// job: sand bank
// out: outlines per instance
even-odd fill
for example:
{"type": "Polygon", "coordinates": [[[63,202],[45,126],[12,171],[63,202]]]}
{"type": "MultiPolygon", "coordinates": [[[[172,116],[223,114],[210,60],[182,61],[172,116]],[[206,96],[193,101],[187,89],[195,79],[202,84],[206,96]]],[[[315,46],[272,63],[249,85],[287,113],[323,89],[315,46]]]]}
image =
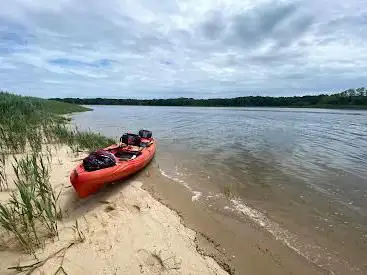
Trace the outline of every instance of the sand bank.
{"type": "MultiPolygon", "coordinates": [[[[155,199],[146,191],[141,188],[142,182],[135,179],[109,186],[97,194],[82,200],[77,197],[69,182],[69,173],[72,168],[84,155],[73,155],[66,147],[60,147],[53,155],[52,159],[51,182],[56,191],[61,190],[60,205],[64,212],[64,217],[59,226],[59,238],[47,240],[45,247],[38,250],[36,254],[37,259],[30,255],[21,252],[14,239],[1,232],[0,253],[0,274],[17,274],[16,270],[7,268],[12,267],[30,265],[41,261],[32,274],[54,274],[58,271],[70,274],[229,274],[210,257],[205,256],[201,249],[198,249],[198,241],[196,232],[184,226],[176,213],[155,199]]],[[[9,197],[10,192],[1,192],[0,200],[4,201],[9,197]]],[[[13,175],[8,168],[8,178],[10,182],[13,175]]]]}

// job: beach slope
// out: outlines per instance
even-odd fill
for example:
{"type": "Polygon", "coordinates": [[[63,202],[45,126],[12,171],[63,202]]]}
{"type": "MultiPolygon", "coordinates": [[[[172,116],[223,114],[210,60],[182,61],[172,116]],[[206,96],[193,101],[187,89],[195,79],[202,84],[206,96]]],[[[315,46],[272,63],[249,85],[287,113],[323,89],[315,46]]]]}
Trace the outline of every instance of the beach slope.
{"type": "MultiPolygon", "coordinates": [[[[183,225],[180,218],[177,214],[155,199],[146,191],[141,188],[142,182],[137,181],[133,178],[127,181],[108,186],[96,194],[86,199],[79,199],[69,182],[69,172],[84,155],[74,155],[66,146],[62,146],[53,152],[51,167],[51,182],[57,193],[61,190],[60,203],[64,216],[59,225],[59,238],[47,239],[45,246],[36,252],[36,257],[22,252],[8,234],[1,233],[0,252],[0,274],[14,274],[16,267],[23,267],[24,271],[33,270],[33,274],[54,274],[58,272],[70,274],[228,274],[210,257],[200,254],[197,249],[196,233],[183,225]]],[[[6,201],[8,192],[1,192],[1,201],[6,201]]],[[[7,171],[9,179],[13,176],[10,167],[7,171]]]]}

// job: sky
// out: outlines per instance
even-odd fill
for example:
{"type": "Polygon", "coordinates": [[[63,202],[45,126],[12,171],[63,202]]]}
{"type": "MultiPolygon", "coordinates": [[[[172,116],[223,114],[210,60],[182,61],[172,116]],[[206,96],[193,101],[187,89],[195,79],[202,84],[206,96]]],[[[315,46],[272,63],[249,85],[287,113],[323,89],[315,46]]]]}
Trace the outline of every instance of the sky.
{"type": "Polygon", "coordinates": [[[258,0],[53,0],[0,0],[0,89],[26,95],[45,97],[167,98],[180,97],[206,98],[247,96],[251,95],[280,96],[324,93],[367,86],[367,0],[321,0],[287,1],[258,0]]]}

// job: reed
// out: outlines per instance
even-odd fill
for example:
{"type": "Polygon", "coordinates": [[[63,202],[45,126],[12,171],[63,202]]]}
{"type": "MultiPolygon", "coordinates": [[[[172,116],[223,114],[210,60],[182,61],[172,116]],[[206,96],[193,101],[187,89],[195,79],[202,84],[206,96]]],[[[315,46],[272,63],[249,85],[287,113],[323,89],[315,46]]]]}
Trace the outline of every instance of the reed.
{"type": "Polygon", "coordinates": [[[2,92],[0,94],[0,192],[8,188],[8,181],[5,168],[10,160],[15,176],[14,182],[16,189],[11,192],[9,201],[5,203],[0,203],[0,226],[12,234],[26,251],[34,253],[37,248],[42,245],[44,238],[58,236],[58,222],[62,217],[62,210],[57,206],[60,193],[56,193],[50,182],[50,166],[53,146],[60,144],[67,144],[74,152],[85,151],[93,151],[99,148],[103,148],[116,142],[114,140],[92,132],[84,132],[70,128],[69,119],[59,115],[74,112],[89,110],[81,106],[60,102],[29,97],[24,97],[2,92]],[[22,157],[17,156],[20,152],[22,157]]]}
{"type": "Polygon", "coordinates": [[[8,93],[0,92],[0,138],[2,145],[1,149],[6,149],[8,154],[23,153],[27,146],[31,147],[31,151],[40,151],[42,147],[42,143],[51,142],[55,141],[53,129],[59,125],[65,125],[69,120],[58,115],[74,112],[89,110],[89,109],[81,106],[48,100],[45,100],[32,97],[25,97],[14,95],[8,93]]]}
{"type": "Polygon", "coordinates": [[[0,225],[14,235],[25,249],[29,252],[34,252],[36,248],[42,244],[41,239],[46,236],[58,236],[58,230],[57,222],[60,215],[60,210],[57,206],[58,197],[52,187],[49,180],[49,166],[43,161],[43,156],[37,153],[33,153],[21,159],[14,159],[13,169],[16,177],[14,181],[17,188],[11,195],[10,201],[6,204],[0,204],[0,225]]]}
{"type": "Polygon", "coordinates": [[[98,133],[94,133],[90,131],[86,132],[81,132],[76,129],[73,134],[74,138],[74,144],[77,151],[87,150],[87,151],[91,152],[101,148],[103,148],[115,143],[115,140],[111,138],[106,137],[98,133]]]}
{"type": "Polygon", "coordinates": [[[32,239],[24,235],[25,228],[22,228],[22,224],[19,221],[19,215],[18,208],[14,208],[12,204],[8,204],[6,205],[0,204],[0,223],[3,228],[10,232],[14,234],[17,239],[24,249],[31,253],[34,253],[34,246],[32,243],[32,239]]]}
{"type": "Polygon", "coordinates": [[[8,189],[8,184],[6,172],[6,155],[0,150],[0,191],[2,191],[8,189]]]}
{"type": "Polygon", "coordinates": [[[79,144],[81,139],[75,139],[76,132],[70,130],[66,124],[69,120],[58,115],[79,111],[84,111],[89,109],[80,106],[35,98],[18,96],[7,93],[0,92],[0,192],[8,188],[8,183],[5,168],[8,160],[13,160],[11,164],[15,175],[14,182],[16,189],[12,191],[8,202],[0,204],[0,226],[12,234],[26,251],[33,253],[41,245],[44,238],[58,236],[58,220],[62,217],[62,213],[57,204],[60,193],[56,193],[50,182],[50,173],[51,149],[50,144],[63,143],[71,147],[79,144]],[[22,157],[14,157],[21,152],[22,157]]]}
{"type": "Polygon", "coordinates": [[[71,147],[74,151],[80,151],[84,150],[91,151],[102,148],[115,142],[114,140],[90,131],[86,132],[79,131],[78,129],[71,129],[68,124],[69,119],[58,115],[88,109],[80,106],[49,100],[45,100],[29,97],[23,97],[5,93],[0,93],[0,111],[2,115],[0,118],[0,138],[2,145],[2,151],[8,154],[15,154],[24,152],[28,147],[34,152],[40,152],[43,144],[52,144],[59,143],[66,144],[71,147]]]}
{"type": "Polygon", "coordinates": [[[103,148],[115,143],[114,139],[106,137],[98,133],[94,133],[90,131],[86,132],[80,131],[76,128],[77,129],[71,129],[66,125],[60,124],[56,124],[53,129],[53,131],[58,143],[66,144],[75,152],[86,151],[91,152],[101,148],[103,148]]]}

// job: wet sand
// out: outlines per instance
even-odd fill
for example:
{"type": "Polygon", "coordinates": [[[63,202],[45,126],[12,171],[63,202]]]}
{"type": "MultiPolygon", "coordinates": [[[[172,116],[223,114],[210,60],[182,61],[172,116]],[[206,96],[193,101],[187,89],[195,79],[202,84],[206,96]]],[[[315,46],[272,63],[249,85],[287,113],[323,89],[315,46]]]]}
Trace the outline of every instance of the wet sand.
{"type": "Polygon", "coordinates": [[[330,274],[327,270],[320,268],[278,241],[271,234],[243,216],[232,215],[225,210],[225,204],[209,205],[201,200],[192,200],[193,195],[185,187],[174,182],[160,175],[157,164],[153,162],[144,173],[139,174],[138,177],[148,178],[143,181],[143,188],[147,190],[155,197],[165,204],[179,213],[183,220],[185,225],[200,233],[199,243],[201,249],[216,259],[218,263],[225,263],[234,274],[330,274]]]}
{"type": "Polygon", "coordinates": [[[219,184],[216,177],[203,177],[199,173],[185,177],[185,173],[190,173],[192,170],[179,167],[167,174],[160,166],[166,167],[165,162],[169,160],[159,157],[150,167],[154,176],[145,186],[153,195],[161,199],[169,206],[182,213],[183,219],[189,223],[189,227],[215,240],[225,249],[227,258],[231,259],[232,266],[241,271],[239,274],[275,274],[287,274],[291,273],[314,274],[366,274],[367,268],[365,261],[366,256],[367,234],[363,233],[364,228],[354,223],[349,217],[348,209],[342,209],[336,204],[322,197],[316,197],[310,192],[303,192],[296,187],[286,188],[279,183],[258,188],[252,188],[250,184],[232,184],[230,179],[219,184]],[[329,209],[323,213],[321,209],[329,209]],[[274,202],[274,197],[280,199],[274,202]],[[233,251],[239,254],[233,256],[233,251]],[[227,185],[228,189],[222,187],[227,185]]]}

